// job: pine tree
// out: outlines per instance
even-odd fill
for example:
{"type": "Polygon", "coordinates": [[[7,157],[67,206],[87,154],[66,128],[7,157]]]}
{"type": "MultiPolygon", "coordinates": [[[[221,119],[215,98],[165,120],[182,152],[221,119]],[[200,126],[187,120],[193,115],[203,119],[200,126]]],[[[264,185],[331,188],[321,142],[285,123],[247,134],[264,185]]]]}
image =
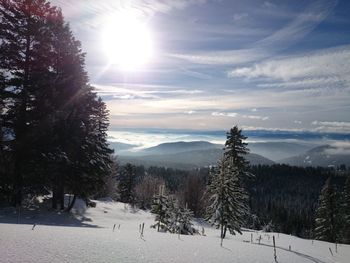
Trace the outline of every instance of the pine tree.
{"type": "Polygon", "coordinates": [[[242,130],[239,129],[238,126],[233,126],[227,134],[227,139],[225,143],[224,154],[225,158],[227,159],[231,159],[231,160],[238,170],[241,176],[242,175],[248,175],[247,171],[249,163],[245,158],[245,154],[246,156],[249,152],[249,149],[247,147],[247,143],[243,142],[248,138],[242,134],[242,130]]]}
{"type": "Polygon", "coordinates": [[[169,204],[168,197],[164,192],[165,188],[164,185],[160,187],[159,192],[158,194],[154,196],[153,201],[151,212],[151,213],[155,214],[155,218],[156,224],[150,227],[157,228],[158,233],[160,231],[165,232],[169,230],[168,228],[170,215],[169,210],[169,204]]]}
{"type": "Polygon", "coordinates": [[[26,181],[26,176],[33,173],[31,164],[32,156],[31,133],[36,120],[32,113],[35,106],[35,96],[42,87],[40,81],[47,73],[49,69],[49,57],[45,51],[49,50],[49,34],[48,25],[55,11],[45,0],[20,0],[16,1],[6,0],[0,0],[0,62],[0,71],[12,74],[6,74],[6,85],[11,88],[7,90],[9,94],[8,95],[9,106],[7,107],[8,129],[14,139],[11,146],[13,153],[13,160],[14,196],[13,201],[15,205],[20,205],[22,200],[22,194],[23,186],[26,181]]]}
{"type": "Polygon", "coordinates": [[[341,207],[341,219],[342,227],[341,231],[342,241],[347,244],[350,244],[350,176],[348,176],[345,183],[344,189],[342,194],[341,207]]]}
{"type": "Polygon", "coordinates": [[[319,199],[319,204],[318,208],[316,212],[315,226],[314,235],[315,239],[331,242],[335,242],[338,241],[338,226],[337,217],[338,213],[337,204],[337,198],[335,190],[330,177],[327,180],[321,192],[319,199]]]}
{"type": "Polygon", "coordinates": [[[178,228],[177,232],[180,232],[180,234],[188,235],[192,235],[199,232],[193,227],[193,225],[192,221],[194,213],[189,209],[187,208],[187,204],[185,207],[179,209],[179,214],[178,219],[179,225],[178,223],[178,228]]]}
{"type": "Polygon", "coordinates": [[[30,195],[38,193],[44,188],[51,188],[53,192],[53,208],[57,207],[57,201],[64,209],[64,192],[68,191],[82,197],[86,197],[94,193],[104,182],[103,178],[109,168],[111,151],[107,143],[108,112],[105,105],[90,85],[84,67],[84,54],[81,49],[80,42],[75,39],[69,27],[65,22],[60,10],[52,6],[45,0],[0,0],[0,72],[5,74],[0,77],[0,102],[2,108],[4,99],[6,108],[5,115],[1,110],[1,122],[6,125],[5,129],[1,128],[1,133],[5,130],[11,140],[7,144],[6,159],[10,159],[13,169],[8,169],[7,174],[12,180],[13,203],[20,206],[24,185],[30,195]],[[4,81],[5,87],[1,85],[4,81]]]}
{"type": "Polygon", "coordinates": [[[232,235],[237,232],[241,234],[241,228],[248,210],[247,203],[247,194],[241,184],[238,168],[232,163],[231,159],[227,160],[224,156],[218,163],[215,173],[212,177],[212,182],[207,188],[206,194],[209,199],[209,205],[207,208],[207,213],[206,220],[217,227],[221,229],[221,239],[225,239],[227,228],[232,235]]]}

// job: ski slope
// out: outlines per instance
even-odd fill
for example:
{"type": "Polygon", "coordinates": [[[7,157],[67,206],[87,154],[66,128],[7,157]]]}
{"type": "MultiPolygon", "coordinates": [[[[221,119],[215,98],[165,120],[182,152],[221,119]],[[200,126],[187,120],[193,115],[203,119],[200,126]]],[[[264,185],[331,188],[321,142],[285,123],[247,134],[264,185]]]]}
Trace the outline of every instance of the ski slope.
{"type": "Polygon", "coordinates": [[[99,262],[165,262],[169,263],[182,262],[214,262],[269,263],[274,262],[272,242],[272,236],[275,236],[277,248],[277,261],[281,263],[301,263],[305,262],[326,263],[348,263],[350,258],[350,245],[338,245],[336,254],[334,244],[318,241],[307,240],[283,234],[244,231],[243,235],[231,236],[224,240],[223,247],[220,247],[219,231],[204,224],[196,224],[200,232],[203,226],[206,235],[187,236],[165,233],[159,233],[149,226],[154,223],[153,215],[144,211],[131,209],[126,204],[108,201],[97,201],[97,207],[86,209],[81,201],[77,204],[74,215],[59,214],[45,210],[22,211],[19,224],[17,224],[17,217],[11,209],[0,210],[0,262],[35,262],[39,263],[43,262],[82,262],[86,263],[99,262]],[[139,228],[140,223],[145,223],[144,237],[140,237],[139,228]],[[259,246],[258,242],[259,236],[263,237],[259,246]],[[253,234],[253,243],[250,242],[253,234]],[[334,255],[332,257],[329,248],[334,255]]]}

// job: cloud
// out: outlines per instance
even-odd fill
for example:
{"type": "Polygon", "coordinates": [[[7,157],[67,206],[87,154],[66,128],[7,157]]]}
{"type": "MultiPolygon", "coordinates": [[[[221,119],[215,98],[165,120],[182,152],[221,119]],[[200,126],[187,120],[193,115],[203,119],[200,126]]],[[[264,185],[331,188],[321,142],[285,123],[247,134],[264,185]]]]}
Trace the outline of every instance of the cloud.
{"type": "Polygon", "coordinates": [[[302,121],[298,120],[294,120],[294,123],[297,124],[302,124],[302,121]]]}
{"type": "Polygon", "coordinates": [[[271,8],[276,7],[276,5],[269,1],[265,1],[263,4],[263,7],[267,8],[271,8]]]}
{"type": "Polygon", "coordinates": [[[238,14],[234,14],[233,16],[233,20],[236,21],[242,20],[244,18],[248,17],[248,14],[246,13],[242,13],[238,14]]]}
{"type": "Polygon", "coordinates": [[[227,75],[232,78],[237,77],[242,77],[250,79],[255,78],[261,78],[273,80],[280,80],[285,82],[274,84],[262,84],[266,86],[301,86],[311,84],[313,85],[321,83],[335,83],[341,81],[350,81],[350,45],[335,48],[322,50],[298,56],[295,56],[261,62],[249,67],[242,67],[231,70],[227,75]],[[287,82],[293,79],[293,82],[287,82]]]}
{"type": "Polygon", "coordinates": [[[327,148],[325,151],[325,153],[330,154],[337,154],[346,155],[350,155],[350,141],[335,141],[330,144],[330,148],[327,148]]]}
{"type": "Polygon", "coordinates": [[[232,112],[225,113],[223,112],[212,112],[211,116],[212,114],[212,116],[227,117],[237,117],[238,115],[238,113],[232,112]]]}
{"type": "MultiPolygon", "coordinates": [[[[256,42],[250,47],[242,49],[219,51],[212,51],[200,52],[189,54],[172,54],[169,56],[189,61],[196,64],[217,65],[231,65],[257,61],[269,57],[286,48],[298,41],[308,34],[331,13],[336,5],[336,1],[319,0],[314,2],[305,8],[302,13],[298,15],[289,23],[269,36],[256,42]]],[[[271,7],[271,2],[264,2],[271,7]]]]}
{"type": "Polygon", "coordinates": [[[265,116],[250,115],[246,115],[233,112],[212,112],[211,114],[212,116],[227,117],[239,117],[249,119],[258,120],[262,120],[264,121],[269,119],[269,117],[265,116]]]}
{"type": "Polygon", "coordinates": [[[257,120],[262,120],[264,121],[269,119],[269,118],[268,116],[264,116],[250,115],[240,115],[244,118],[245,118],[257,120]]]}
{"type": "Polygon", "coordinates": [[[67,19],[76,22],[75,24],[86,25],[93,27],[97,27],[109,16],[117,14],[120,12],[132,12],[139,16],[146,17],[150,17],[158,13],[168,13],[174,10],[179,10],[184,9],[192,5],[197,5],[206,3],[206,0],[175,0],[177,1],[169,0],[130,0],[126,1],[106,0],[102,1],[90,0],[76,0],[72,1],[60,0],[51,0],[52,4],[56,5],[62,8],[67,19]]]}
{"type": "Polygon", "coordinates": [[[314,126],[319,126],[314,129],[317,131],[329,132],[344,133],[350,133],[350,122],[332,121],[317,121],[317,120],[310,123],[314,126]]]}

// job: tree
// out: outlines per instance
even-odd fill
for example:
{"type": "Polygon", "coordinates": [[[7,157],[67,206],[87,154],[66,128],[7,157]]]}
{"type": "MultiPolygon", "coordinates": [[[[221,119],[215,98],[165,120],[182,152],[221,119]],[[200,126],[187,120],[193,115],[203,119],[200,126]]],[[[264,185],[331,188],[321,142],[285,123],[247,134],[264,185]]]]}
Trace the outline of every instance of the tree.
{"type": "Polygon", "coordinates": [[[8,131],[12,136],[11,148],[13,153],[13,171],[14,193],[13,201],[15,205],[21,205],[23,186],[27,175],[32,174],[32,149],[31,145],[32,131],[36,121],[33,115],[36,101],[35,96],[38,92],[38,90],[43,88],[41,81],[47,73],[49,69],[49,54],[45,51],[49,50],[49,35],[48,25],[55,12],[55,8],[50,7],[45,0],[21,0],[17,1],[5,0],[1,0],[0,3],[0,71],[5,72],[6,80],[7,99],[8,105],[6,110],[8,131]]]}
{"type": "Polygon", "coordinates": [[[147,175],[143,177],[139,183],[135,186],[135,194],[136,200],[138,204],[141,209],[147,209],[151,208],[152,204],[153,197],[157,194],[158,190],[161,185],[165,185],[165,183],[163,179],[156,177],[147,175]]]}
{"type": "Polygon", "coordinates": [[[348,176],[345,183],[344,189],[342,194],[341,207],[341,212],[342,234],[342,239],[344,243],[350,244],[350,176],[348,176]]]}
{"type": "Polygon", "coordinates": [[[109,168],[111,151],[107,144],[108,112],[104,103],[89,84],[87,74],[84,68],[84,54],[81,49],[80,42],[75,39],[68,25],[64,20],[61,11],[45,0],[0,0],[0,105],[1,109],[0,122],[5,126],[0,128],[1,144],[1,152],[6,148],[4,159],[10,162],[6,177],[10,179],[14,205],[21,205],[24,188],[28,194],[38,194],[47,188],[53,191],[53,207],[56,208],[58,203],[64,208],[64,193],[68,191],[74,194],[83,197],[93,194],[103,185],[103,178],[109,168]],[[7,139],[4,143],[4,131],[7,139]]]}
{"type": "Polygon", "coordinates": [[[249,150],[247,147],[247,143],[243,142],[248,138],[242,134],[242,130],[239,129],[238,126],[233,126],[227,134],[227,139],[225,143],[224,153],[224,157],[227,159],[231,159],[231,161],[236,167],[238,171],[241,176],[248,175],[248,171],[247,173],[249,162],[245,159],[245,155],[249,154],[249,150]]]}
{"type": "Polygon", "coordinates": [[[335,242],[338,241],[338,221],[337,217],[338,213],[337,202],[337,198],[335,190],[333,185],[331,181],[331,176],[326,181],[319,198],[319,205],[316,212],[315,226],[314,235],[315,239],[331,242],[335,242]]]}
{"type": "Polygon", "coordinates": [[[155,214],[155,218],[156,224],[155,224],[150,227],[157,228],[158,233],[160,231],[165,232],[169,230],[168,227],[170,214],[168,204],[169,206],[168,197],[164,192],[165,192],[165,186],[163,185],[159,187],[159,192],[158,194],[154,196],[153,201],[151,212],[153,214],[155,214]]]}
{"type": "Polygon", "coordinates": [[[206,220],[221,230],[221,246],[226,234],[227,228],[232,235],[236,232],[241,233],[241,228],[248,210],[247,203],[248,196],[241,184],[238,168],[233,164],[232,159],[226,159],[225,157],[219,161],[212,178],[211,184],[207,188],[206,194],[208,197],[209,205],[207,208],[207,213],[206,220]]]}
{"type": "Polygon", "coordinates": [[[119,180],[119,189],[120,199],[122,202],[129,203],[134,203],[135,196],[134,189],[136,181],[135,170],[135,166],[129,163],[128,163],[123,167],[119,180]]]}
{"type": "Polygon", "coordinates": [[[182,190],[180,194],[181,198],[180,199],[182,204],[187,204],[188,208],[192,211],[193,211],[195,216],[197,217],[203,215],[204,206],[203,201],[203,196],[205,189],[205,185],[204,183],[199,176],[200,175],[195,175],[191,174],[185,178],[184,184],[182,188],[182,190]]]}

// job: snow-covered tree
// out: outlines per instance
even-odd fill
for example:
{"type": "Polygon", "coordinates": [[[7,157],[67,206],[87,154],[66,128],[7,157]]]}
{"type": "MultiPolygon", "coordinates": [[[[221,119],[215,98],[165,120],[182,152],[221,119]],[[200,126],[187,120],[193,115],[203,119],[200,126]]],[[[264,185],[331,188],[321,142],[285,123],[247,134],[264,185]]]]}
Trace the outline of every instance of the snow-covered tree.
{"type": "Polygon", "coordinates": [[[151,212],[151,213],[155,214],[155,218],[156,224],[155,224],[150,227],[157,228],[157,232],[161,231],[165,232],[168,231],[169,218],[170,217],[168,205],[169,205],[168,197],[164,192],[164,185],[162,185],[163,186],[160,186],[159,192],[158,194],[154,196],[153,201],[151,212]]]}
{"type": "Polygon", "coordinates": [[[247,170],[249,163],[245,158],[245,154],[246,156],[249,152],[249,149],[247,147],[247,143],[243,142],[248,138],[242,134],[242,130],[237,127],[239,126],[233,126],[235,127],[231,128],[229,132],[227,132],[227,139],[225,143],[224,153],[224,157],[227,159],[231,159],[231,160],[237,169],[240,174],[240,175],[247,174],[247,170]]]}
{"type": "Polygon", "coordinates": [[[182,234],[188,235],[192,235],[198,232],[193,226],[192,221],[193,217],[193,213],[189,208],[188,210],[187,206],[183,208],[180,208],[180,213],[178,221],[179,222],[178,227],[178,231],[182,234]]]}
{"type": "Polygon", "coordinates": [[[345,243],[350,244],[350,176],[347,177],[342,195],[341,208],[342,232],[342,241],[345,243]]]}
{"type": "Polygon", "coordinates": [[[337,234],[338,230],[337,205],[337,199],[335,190],[330,177],[327,180],[321,192],[319,199],[319,206],[316,212],[315,227],[314,235],[315,239],[327,241],[332,242],[336,242],[338,238],[337,234]]]}
{"type": "Polygon", "coordinates": [[[226,159],[224,156],[218,163],[210,185],[207,188],[207,193],[209,200],[209,205],[206,212],[207,212],[206,220],[217,227],[221,229],[221,239],[225,239],[227,228],[233,235],[237,232],[241,234],[241,229],[244,219],[248,212],[248,207],[247,203],[248,199],[248,195],[242,186],[238,169],[234,164],[231,159],[226,159]]]}

